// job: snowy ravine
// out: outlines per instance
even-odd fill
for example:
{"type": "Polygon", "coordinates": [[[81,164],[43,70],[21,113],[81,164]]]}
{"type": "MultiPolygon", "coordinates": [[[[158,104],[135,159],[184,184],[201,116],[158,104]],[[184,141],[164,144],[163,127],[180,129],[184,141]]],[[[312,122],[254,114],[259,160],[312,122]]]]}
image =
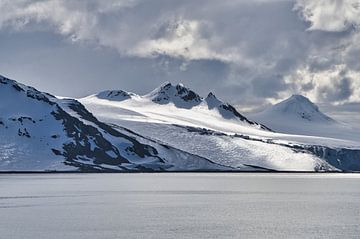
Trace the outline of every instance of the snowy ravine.
{"type": "Polygon", "coordinates": [[[0,76],[0,171],[45,171],[49,170],[64,171],[80,171],[84,172],[103,171],[168,171],[181,170],[198,171],[205,170],[210,171],[231,170],[235,169],[214,163],[205,158],[191,154],[167,145],[163,145],[133,133],[125,129],[117,129],[98,120],[80,103],[73,99],[60,99],[4,77],[0,76]]]}
{"type": "Polygon", "coordinates": [[[120,90],[112,90],[89,96],[78,100],[100,119],[105,122],[128,128],[140,134],[155,140],[203,157],[220,164],[235,167],[250,166],[275,170],[304,171],[328,171],[335,170],[356,171],[360,170],[360,142],[356,140],[340,139],[324,137],[277,133],[265,124],[258,123],[242,115],[232,106],[219,100],[213,93],[209,93],[207,97],[203,98],[193,91],[180,84],[174,85],[167,82],[148,94],[142,96],[120,90]]]}

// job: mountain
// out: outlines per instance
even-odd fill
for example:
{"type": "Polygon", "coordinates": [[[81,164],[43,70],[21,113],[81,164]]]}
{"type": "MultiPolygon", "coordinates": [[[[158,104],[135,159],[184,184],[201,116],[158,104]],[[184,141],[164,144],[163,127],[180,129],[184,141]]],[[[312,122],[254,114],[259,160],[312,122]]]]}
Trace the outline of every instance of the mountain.
{"type": "Polygon", "coordinates": [[[301,95],[293,95],[285,100],[266,109],[262,112],[250,115],[251,118],[268,126],[278,132],[291,134],[316,136],[336,138],[360,141],[360,131],[357,135],[351,127],[335,120],[320,111],[319,107],[307,98],[301,95]]]}
{"type": "Polygon", "coordinates": [[[331,170],[360,170],[360,141],[349,141],[333,138],[325,138],[287,134],[280,134],[272,131],[264,125],[255,122],[242,115],[231,105],[223,102],[210,92],[206,98],[201,97],[197,93],[181,84],[173,85],[167,82],[154,90],[150,93],[142,96],[135,94],[123,101],[117,101],[110,98],[100,98],[95,95],[79,99],[85,106],[101,120],[110,124],[125,127],[144,136],[190,153],[195,154],[222,165],[238,168],[250,167],[274,170],[306,171],[331,170]]]}
{"type": "Polygon", "coordinates": [[[107,91],[102,91],[95,96],[101,99],[106,99],[116,101],[121,101],[129,99],[133,96],[135,96],[135,94],[133,93],[129,93],[125,91],[119,90],[105,90],[107,91]]]}
{"type": "Polygon", "coordinates": [[[198,105],[202,102],[202,98],[198,94],[191,90],[185,87],[181,83],[173,86],[170,82],[166,82],[145,96],[145,97],[158,104],[165,104],[172,103],[179,108],[190,109],[198,105]]]}
{"type": "Polygon", "coordinates": [[[131,110],[136,108],[138,113],[143,114],[151,114],[151,120],[166,121],[170,123],[174,123],[174,120],[179,124],[185,123],[186,126],[189,122],[205,122],[219,124],[219,119],[223,123],[233,123],[237,124],[241,123],[242,126],[261,129],[269,131],[271,130],[263,125],[257,123],[248,119],[237,111],[233,106],[227,103],[220,101],[211,91],[205,99],[192,90],[186,87],[182,84],[173,85],[169,82],[166,82],[161,85],[146,95],[141,96],[133,93],[129,93],[121,90],[114,90],[101,92],[97,94],[80,99],[85,102],[89,102],[100,99],[110,101],[122,101],[123,109],[127,108],[128,105],[131,110]],[[172,112],[170,113],[162,114],[162,112],[166,109],[172,112]]]}
{"type": "MultiPolygon", "coordinates": [[[[322,137],[295,134],[277,133],[239,113],[233,106],[220,100],[211,92],[205,99],[183,85],[164,84],[148,94],[142,96],[120,90],[109,90],[81,99],[60,98],[0,76],[0,171],[42,171],[47,170],[89,172],[110,172],[119,171],[126,172],[171,171],[267,171],[271,170],[290,171],[360,171],[360,140],[345,140],[340,138],[322,137]]],[[[300,116],[299,120],[315,119],[314,116],[304,118],[300,116]]],[[[331,126],[335,124],[327,120],[331,126]]]]}
{"type": "Polygon", "coordinates": [[[275,105],[261,113],[261,115],[265,115],[270,117],[274,116],[276,117],[281,116],[279,117],[287,118],[293,120],[307,122],[316,122],[326,124],[336,123],[336,121],[331,118],[320,111],[318,106],[316,105],[307,98],[301,95],[293,95],[285,100],[275,105]]]}
{"type": "Polygon", "coordinates": [[[232,170],[231,168],[216,164],[206,159],[148,139],[122,127],[114,127],[100,121],[91,114],[81,103],[74,99],[59,99],[52,95],[39,91],[34,88],[20,84],[15,81],[0,76],[0,171],[27,171],[31,170],[40,171],[47,170],[68,171],[162,171],[185,170],[232,170]]]}

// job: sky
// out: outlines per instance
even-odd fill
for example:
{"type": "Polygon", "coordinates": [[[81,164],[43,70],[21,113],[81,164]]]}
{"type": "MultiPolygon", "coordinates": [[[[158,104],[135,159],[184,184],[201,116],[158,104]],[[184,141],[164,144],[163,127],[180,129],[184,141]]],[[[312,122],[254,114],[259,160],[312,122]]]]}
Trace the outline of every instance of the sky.
{"type": "Polygon", "coordinates": [[[184,84],[204,96],[211,91],[224,100],[234,104],[242,111],[258,111],[293,94],[302,94],[320,105],[328,113],[345,120],[349,118],[355,122],[360,110],[360,0],[190,0],[28,0],[0,0],[0,74],[56,95],[80,97],[107,89],[121,89],[144,94],[166,81],[184,84]]]}

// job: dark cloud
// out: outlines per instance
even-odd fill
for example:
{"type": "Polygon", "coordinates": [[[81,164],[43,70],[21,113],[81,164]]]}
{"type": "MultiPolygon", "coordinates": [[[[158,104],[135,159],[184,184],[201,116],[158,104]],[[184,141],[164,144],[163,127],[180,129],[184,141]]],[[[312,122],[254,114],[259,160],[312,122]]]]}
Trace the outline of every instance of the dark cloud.
{"type": "Polygon", "coordinates": [[[254,95],[258,95],[259,97],[266,98],[278,98],[278,92],[280,92],[286,89],[286,84],[283,79],[282,75],[274,75],[264,78],[257,78],[252,81],[252,86],[254,94],[254,95]]]}
{"type": "Polygon", "coordinates": [[[325,86],[319,89],[319,93],[323,101],[324,100],[329,102],[338,101],[342,101],[347,99],[353,94],[353,90],[351,84],[352,80],[349,78],[342,78],[342,79],[335,82],[334,82],[332,86],[325,86]]]}
{"type": "Polygon", "coordinates": [[[80,96],[106,89],[121,89],[145,93],[164,81],[183,82],[203,94],[212,91],[225,100],[248,107],[266,105],[269,101],[297,93],[304,94],[313,99],[331,103],[360,101],[360,64],[358,59],[360,34],[358,28],[360,16],[354,0],[345,1],[331,0],[297,0],[293,1],[261,0],[250,1],[240,0],[184,0],[180,1],[170,0],[111,0],[69,1],[65,0],[41,1],[13,1],[0,1],[0,50],[2,57],[0,64],[0,73],[58,95],[80,96]]]}

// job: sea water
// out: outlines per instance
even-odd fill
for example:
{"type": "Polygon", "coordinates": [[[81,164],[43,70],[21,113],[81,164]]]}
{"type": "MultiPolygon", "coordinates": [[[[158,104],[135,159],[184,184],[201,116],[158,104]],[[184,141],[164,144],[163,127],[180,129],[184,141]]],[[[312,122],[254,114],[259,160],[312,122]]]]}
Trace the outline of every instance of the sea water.
{"type": "Polygon", "coordinates": [[[132,238],[284,238],[360,238],[360,174],[299,174],[213,173],[155,173],[153,174],[0,174],[0,238],[9,239],[60,239],[68,238],[87,239],[132,238]]]}

